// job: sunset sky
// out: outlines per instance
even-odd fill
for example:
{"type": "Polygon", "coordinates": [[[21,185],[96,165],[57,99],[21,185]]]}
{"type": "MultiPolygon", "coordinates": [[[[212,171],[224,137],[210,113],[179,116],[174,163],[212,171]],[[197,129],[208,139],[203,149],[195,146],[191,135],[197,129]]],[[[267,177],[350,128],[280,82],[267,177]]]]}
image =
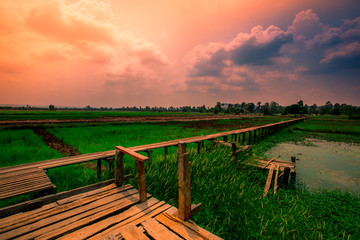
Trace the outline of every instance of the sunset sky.
{"type": "Polygon", "coordinates": [[[110,107],[137,106],[214,106],[217,101],[229,103],[276,101],[282,105],[292,104],[302,99],[305,103],[323,105],[328,101],[360,106],[360,1],[356,0],[164,0],[149,1],[145,0],[115,0],[111,1],[89,0],[0,0],[0,104],[22,104],[37,105],[110,107]]]}

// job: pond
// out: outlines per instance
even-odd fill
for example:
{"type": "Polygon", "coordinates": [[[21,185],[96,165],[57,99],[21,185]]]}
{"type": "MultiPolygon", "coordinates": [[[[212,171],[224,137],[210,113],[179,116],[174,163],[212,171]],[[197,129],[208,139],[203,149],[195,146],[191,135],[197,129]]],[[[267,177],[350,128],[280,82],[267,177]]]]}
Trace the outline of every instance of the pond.
{"type": "Polygon", "coordinates": [[[360,144],[353,143],[333,142],[328,142],[324,140],[312,139],[306,139],[305,141],[297,144],[291,143],[283,143],[276,146],[269,150],[266,154],[269,157],[281,160],[290,161],[291,156],[296,156],[296,172],[298,181],[305,184],[309,188],[326,188],[330,190],[336,189],[345,190],[356,193],[360,193],[360,144]]]}

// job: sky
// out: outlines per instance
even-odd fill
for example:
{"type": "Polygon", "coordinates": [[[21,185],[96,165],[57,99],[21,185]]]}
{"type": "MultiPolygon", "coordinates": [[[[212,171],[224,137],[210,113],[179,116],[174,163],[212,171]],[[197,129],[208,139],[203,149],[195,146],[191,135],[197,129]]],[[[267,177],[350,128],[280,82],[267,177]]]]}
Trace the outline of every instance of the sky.
{"type": "Polygon", "coordinates": [[[46,106],[52,104],[56,106],[101,107],[144,106],[213,106],[217,103],[267,102],[275,101],[282,105],[289,105],[302,100],[307,104],[323,105],[328,101],[335,103],[344,103],[360,106],[360,2],[356,0],[197,0],[133,0],[129,1],[115,0],[111,1],[89,0],[0,0],[0,104],[27,104],[31,106],[46,106]]]}

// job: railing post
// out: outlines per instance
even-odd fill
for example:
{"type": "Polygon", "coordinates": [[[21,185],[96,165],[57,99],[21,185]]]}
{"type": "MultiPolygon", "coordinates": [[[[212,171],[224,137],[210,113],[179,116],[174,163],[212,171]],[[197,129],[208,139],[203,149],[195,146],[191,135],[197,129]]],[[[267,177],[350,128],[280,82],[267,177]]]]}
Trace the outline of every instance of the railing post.
{"type": "Polygon", "coordinates": [[[164,147],[164,159],[166,160],[167,159],[168,149],[167,147],[164,147]]]}
{"type": "Polygon", "coordinates": [[[124,153],[118,150],[116,150],[116,161],[115,178],[115,182],[117,186],[121,186],[123,184],[124,174],[124,162],[123,164],[124,153]]]}
{"type": "Polygon", "coordinates": [[[97,178],[100,179],[101,179],[101,169],[102,171],[101,167],[102,163],[101,164],[102,159],[98,159],[97,162],[97,178]]]}
{"type": "Polygon", "coordinates": [[[178,167],[179,189],[179,218],[185,221],[189,219],[191,215],[191,189],[190,172],[190,168],[189,155],[186,151],[186,143],[180,142],[179,141],[178,148],[178,167]]]}
{"type": "Polygon", "coordinates": [[[138,176],[139,193],[140,197],[140,202],[144,202],[147,200],[146,185],[145,167],[145,163],[142,161],[137,160],[138,176]]]}

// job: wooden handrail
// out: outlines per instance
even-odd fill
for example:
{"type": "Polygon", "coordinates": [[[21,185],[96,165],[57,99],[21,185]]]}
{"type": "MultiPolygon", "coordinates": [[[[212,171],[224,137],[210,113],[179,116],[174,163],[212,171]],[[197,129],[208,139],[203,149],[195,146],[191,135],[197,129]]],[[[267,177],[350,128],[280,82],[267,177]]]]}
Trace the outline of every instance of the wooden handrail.
{"type": "Polygon", "coordinates": [[[117,165],[115,173],[115,182],[117,186],[121,186],[123,184],[124,174],[124,165],[123,160],[124,154],[126,154],[132,157],[137,160],[138,181],[139,187],[139,194],[140,202],[145,202],[147,199],[146,186],[145,167],[145,163],[143,163],[149,159],[149,158],[142,155],[130,149],[120,146],[116,146],[116,159],[117,165]]]}
{"type": "Polygon", "coordinates": [[[144,162],[149,160],[149,158],[138,153],[128,148],[127,148],[120,146],[116,146],[116,149],[127,155],[128,155],[136,159],[136,160],[144,162]]]}

